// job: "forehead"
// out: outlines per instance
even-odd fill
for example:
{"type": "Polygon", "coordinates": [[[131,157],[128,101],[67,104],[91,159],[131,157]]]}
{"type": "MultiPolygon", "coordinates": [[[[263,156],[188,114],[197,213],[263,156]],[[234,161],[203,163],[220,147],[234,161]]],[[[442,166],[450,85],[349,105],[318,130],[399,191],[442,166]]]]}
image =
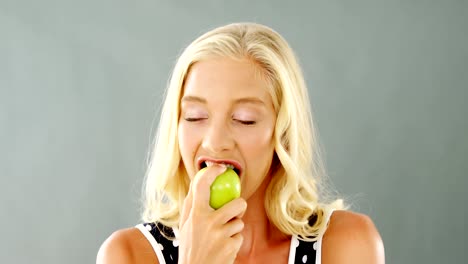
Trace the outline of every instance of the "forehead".
{"type": "Polygon", "coordinates": [[[268,83],[265,79],[259,66],[246,59],[238,60],[227,58],[212,58],[214,59],[203,60],[195,63],[191,68],[187,76],[184,86],[184,95],[193,95],[205,97],[211,97],[216,96],[221,97],[225,96],[234,97],[258,97],[265,100],[270,97],[268,90],[268,83]]]}

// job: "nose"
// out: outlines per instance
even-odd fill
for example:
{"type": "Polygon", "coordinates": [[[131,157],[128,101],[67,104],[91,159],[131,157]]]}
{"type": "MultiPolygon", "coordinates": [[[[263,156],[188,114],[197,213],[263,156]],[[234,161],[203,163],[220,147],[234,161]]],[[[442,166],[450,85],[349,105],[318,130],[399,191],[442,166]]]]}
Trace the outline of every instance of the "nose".
{"type": "Polygon", "coordinates": [[[203,138],[202,147],[211,153],[215,154],[220,153],[231,150],[236,145],[234,140],[228,124],[222,120],[217,121],[212,121],[209,126],[203,138]]]}

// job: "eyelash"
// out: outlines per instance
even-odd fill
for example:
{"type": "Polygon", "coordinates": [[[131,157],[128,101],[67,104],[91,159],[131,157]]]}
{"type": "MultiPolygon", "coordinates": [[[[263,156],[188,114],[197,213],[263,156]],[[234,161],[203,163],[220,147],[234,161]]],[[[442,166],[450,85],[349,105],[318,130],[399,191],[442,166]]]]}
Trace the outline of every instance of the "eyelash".
{"type": "MultiPolygon", "coordinates": [[[[254,121],[246,121],[235,119],[233,120],[236,121],[244,125],[250,126],[253,125],[254,125],[258,122],[254,121]]],[[[205,119],[207,118],[186,118],[184,119],[188,122],[195,122],[200,121],[205,119]]]]}
{"type": "Polygon", "coordinates": [[[202,120],[206,118],[185,118],[186,121],[191,122],[201,121],[202,120]]]}
{"type": "Polygon", "coordinates": [[[251,125],[255,125],[256,123],[256,121],[250,121],[236,120],[238,122],[244,125],[249,125],[247,126],[251,125]]]}

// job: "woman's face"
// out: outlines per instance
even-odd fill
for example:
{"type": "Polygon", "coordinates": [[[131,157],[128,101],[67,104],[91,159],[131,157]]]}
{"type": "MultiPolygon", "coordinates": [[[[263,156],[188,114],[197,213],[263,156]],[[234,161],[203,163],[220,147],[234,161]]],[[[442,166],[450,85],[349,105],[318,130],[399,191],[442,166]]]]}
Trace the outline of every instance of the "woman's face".
{"type": "Polygon", "coordinates": [[[181,112],[179,122],[178,134],[179,146],[183,162],[191,180],[199,170],[206,165],[205,161],[228,163],[234,166],[240,174],[243,199],[247,199],[256,191],[267,175],[271,165],[274,152],[273,136],[276,117],[271,97],[267,90],[267,82],[261,78],[258,66],[247,60],[234,60],[227,58],[217,58],[198,62],[193,65],[187,76],[181,101],[181,112]]]}

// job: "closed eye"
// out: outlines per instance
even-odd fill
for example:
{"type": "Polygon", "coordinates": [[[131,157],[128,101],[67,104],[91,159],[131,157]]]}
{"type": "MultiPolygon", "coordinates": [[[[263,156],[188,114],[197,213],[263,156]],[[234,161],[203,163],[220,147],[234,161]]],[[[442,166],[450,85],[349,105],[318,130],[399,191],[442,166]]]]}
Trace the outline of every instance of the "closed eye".
{"type": "Polygon", "coordinates": [[[185,120],[189,122],[193,122],[200,121],[205,119],[207,118],[192,118],[188,117],[183,119],[185,119],[185,120]]]}
{"type": "Polygon", "coordinates": [[[256,123],[256,121],[242,120],[234,120],[244,125],[255,125],[256,123]]]}

